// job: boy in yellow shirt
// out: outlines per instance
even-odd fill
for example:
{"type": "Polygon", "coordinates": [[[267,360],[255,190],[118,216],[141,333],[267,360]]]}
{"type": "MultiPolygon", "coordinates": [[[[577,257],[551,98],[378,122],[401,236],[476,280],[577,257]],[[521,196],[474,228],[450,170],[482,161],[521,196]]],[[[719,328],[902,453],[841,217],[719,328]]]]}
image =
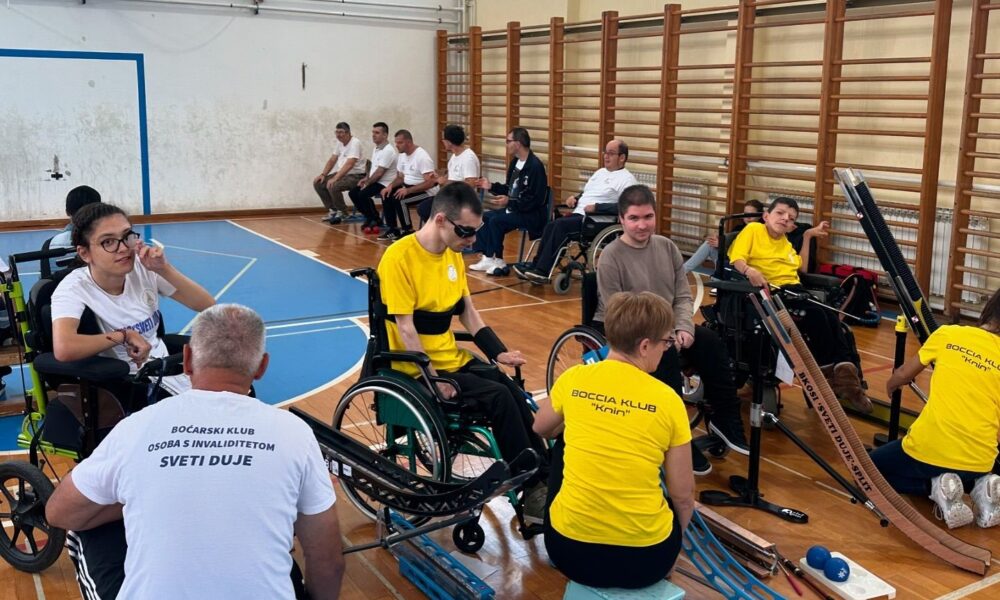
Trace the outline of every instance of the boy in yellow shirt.
{"type": "Polygon", "coordinates": [[[817,362],[822,367],[838,397],[847,400],[859,411],[869,412],[873,409],[861,382],[857,358],[852,351],[836,314],[807,300],[809,293],[800,283],[799,272],[806,272],[809,263],[810,243],[813,238],[828,236],[829,223],[825,220],[804,233],[801,254],[795,251],[786,234],[794,229],[799,210],[797,202],[793,199],[780,197],[775,199],[764,213],[763,222],[748,224],[735,239],[727,252],[733,269],[745,276],[755,287],[774,286],[789,293],[782,294],[782,300],[792,314],[798,316],[797,325],[804,335],[817,362]]]}
{"type": "Polygon", "coordinates": [[[944,325],[933,332],[917,354],[896,369],[886,384],[888,394],[911,381],[930,364],[934,363],[928,402],[904,438],[882,446],[872,452],[871,458],[893,488],[902,493],[928,494],[937,506],[936,511],[951,529],[975,521],[982,528],[1000,525],[1000,476],[991,473],[998,453],[997,443],[1000,432],[1000,289],[984,306],[978,326],[944,325]],[[963,501],[964,489],[972,488],[973,512],[963,501]]]}

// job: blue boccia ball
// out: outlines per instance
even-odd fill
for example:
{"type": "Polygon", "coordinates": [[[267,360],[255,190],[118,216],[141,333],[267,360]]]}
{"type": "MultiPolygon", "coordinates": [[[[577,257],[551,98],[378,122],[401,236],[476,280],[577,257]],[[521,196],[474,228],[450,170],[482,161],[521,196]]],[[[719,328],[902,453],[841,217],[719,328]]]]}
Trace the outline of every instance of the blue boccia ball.
{"type": "Polygon", "coordinates": [[[830,580],[836,582],[844,582],[850,577],[850,568],[848,564],[844,559],[837,557],[831,557],[826,563],[824,567],[824,575],[830,580]]]}
{"type": "Polygon", "coordinates": [[[815,545],[810,547],[806,555],[807,562],[810,567],[820,570],[824,569],[827,563],[831,559],[831,554],[829,550],[823,546],[819,545],[815,545]]]}

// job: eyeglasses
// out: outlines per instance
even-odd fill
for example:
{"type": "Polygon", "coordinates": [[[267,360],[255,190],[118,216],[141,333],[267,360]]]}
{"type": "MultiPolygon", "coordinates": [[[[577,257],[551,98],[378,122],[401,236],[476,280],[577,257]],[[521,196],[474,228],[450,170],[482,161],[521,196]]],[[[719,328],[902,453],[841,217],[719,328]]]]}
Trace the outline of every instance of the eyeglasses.
{"type": "Polygon", "coordinates": [[[661,338],[661,340],[660,341],[664,343],[668,348],[674,346],[676,342],[676,338],[673,336],[672,336],[665,338],[661,338]]]}
{"type": "Polygon", "coordinates": [[[483,226],[482,222],[478,227],[473,227],[464,225],[460,225],[456,223],[449,218],[445,218],[453,225],[455,233],[457,236],[463,239],[467,239],[476,236],[477,232],[483,226]]]}
{"type": "Polygon", "coordinates": [[[131,249],[135,248],[140,238],[140,234],[133,231],[129,231],[121,238],[108,238],[104,239],[99,242],[100,246],[106,251],[110,253],[118,252],[122,244],[131,249]]]}

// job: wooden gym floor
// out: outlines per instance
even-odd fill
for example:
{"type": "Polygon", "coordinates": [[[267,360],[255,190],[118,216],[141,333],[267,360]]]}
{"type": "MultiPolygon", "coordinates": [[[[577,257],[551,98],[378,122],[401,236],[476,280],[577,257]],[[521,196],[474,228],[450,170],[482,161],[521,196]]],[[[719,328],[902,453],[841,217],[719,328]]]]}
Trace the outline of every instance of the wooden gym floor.
{"type": "MultiPolygon", "coordinates": [[[[937,559],[893,528],[880,528],[877,519],[864,508],[850,503],[846,494],[814,463],[778,431],[764,431],[760,487],[768,500],[809,513],[809,524],[796,525],[752,509],[714,509],[776,545],[784,555],[797,562],[809,546],[818,543],[843,553],[896,588],[898,599],[1000,598],[1000,571],[997,560],[985,578],[961,571],[937,559]]],[[[469,271],[469,281],[476,305],[510,348],[523,351],[530,360],[524,371],[529,391],[544,391],[545,362],[555,338],[580,319],[579,287],[575,285],[567,296],[557,296],[550,287],[533,286],[511,277],[493,278],[469,271]]],[[[566,580],[549,565],[541,536],[525,542],[517,532],[512,509],[504,497],[490,502],[481,519],[488,541],[477,557],[496,571],[484,579],[497,591],[497,598],[516,600],[554,600],[561,599],[566,580]]],[[[376,265],[386,245],[362,234],[357,224],[328,227],[318,215],[238,220],[239,224],[298,250],[314,253],[322,260],[341,269],[376,265]]],[[[342,597],[346,600],[371,600],[424,597],[400,575],[394,559],[383,549],[350,554],[342,597]]],[[[64,551],[55,565],[39,575],[22,574],[0,561],[0,600],[80,598],[69,559],[64,551]]],[[[873,397],[885,399],[884,384],[891,369],[894,340],[892,323],[883,322],[878,329],[854,328],[873,397]]],[[[840,472],[847,474],[828,436],[795,389],[785,389],[781,419],[840,472]]],[[[346,545],[373,540],[374,525],[356,510],[339,491],[338,509],[346,545]]],[[[730,452],[724,460],[713,460],[713,473],[697,480],[698,490],[726,489],[729,475],[746,475],[748,459],[730,452]]],[[[357,378],[352,376],[297,403],[310,412],[329,421],[340,395],[357,378]]],[[[962,539],[1000,554],[1000,534],[970,526],[954,532],[962,539]]],[[[693,599],[719,598],[719,593],[677,573],[673,579],[693,599]]],[[[765,581],[788,599],[798,597],[780,574],[765,581]]],[[[856,428],[867,443],[880,428],[855,419],[856,428]]],[[[453,549],[448,529],[435,535],[445,549],[453,549]]],[[[925,514],[930,515],[930,501],[915,497],[914,504],[925,514]]],[[[508,238],[508,262],[516,250],[516,233],[508,238]]],[[[919,402],[908,392],[903,396],[906,405],[917,409],[919,402]]],[[[72,465],[65,461],[55,463],[60,475],[72,465]]],[[[916,352],[917,345],[910,335],[908,353],[916,352]]],[[[682,558],[678,565],[695,570],[682,558]]],[[[25,460],[16,454],[5,459],[25,460]]],[[[805,598],[816,596],[805,588],[805,598]]],[[[223,534],[218,544],[227,543],[223,534]]]]}

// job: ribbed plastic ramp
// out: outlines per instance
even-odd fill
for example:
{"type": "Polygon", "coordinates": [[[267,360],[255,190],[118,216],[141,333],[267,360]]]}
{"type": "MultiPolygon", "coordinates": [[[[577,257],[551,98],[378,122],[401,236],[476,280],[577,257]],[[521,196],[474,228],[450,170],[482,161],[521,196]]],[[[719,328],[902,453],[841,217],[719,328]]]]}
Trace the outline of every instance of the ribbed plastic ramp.
{"type": "Polygon", "coordinates": [[[923,343],[938,326],[930,307],[908,265],[876,202],[866,181],[861,173],[851,168],[836,168],[834,174],[858,219],[893,287],[901,307],[918,339],[923,343]]]}
{"type": "Polygon", "coordinates": [[[782,307],[775,307],[771,300],[765,298],[763,306],[771,334],[787,355],[806,395],[829,434],[858,486],[893,525],[915,542],[948,563],[965,570],[981,575],[986,574],[991,558],[990,550],[967,543],[951,535],[921,515],[914,507],[895,492],[872,462],[862,442],[825,378],[788,312],[782,307]]]}

